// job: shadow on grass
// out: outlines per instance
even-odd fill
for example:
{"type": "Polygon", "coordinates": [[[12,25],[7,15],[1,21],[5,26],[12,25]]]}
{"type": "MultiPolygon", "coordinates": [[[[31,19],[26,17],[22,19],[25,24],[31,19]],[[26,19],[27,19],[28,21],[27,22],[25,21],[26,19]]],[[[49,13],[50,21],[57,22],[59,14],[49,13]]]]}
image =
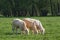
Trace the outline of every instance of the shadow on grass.
{"type": "Polygon", "coordinates": [[[15,35],[20,34],[22,33],[19,33],[15,34],[17,33],[5,33],[5,35],[12,35],[17,34],[15,35]]]}

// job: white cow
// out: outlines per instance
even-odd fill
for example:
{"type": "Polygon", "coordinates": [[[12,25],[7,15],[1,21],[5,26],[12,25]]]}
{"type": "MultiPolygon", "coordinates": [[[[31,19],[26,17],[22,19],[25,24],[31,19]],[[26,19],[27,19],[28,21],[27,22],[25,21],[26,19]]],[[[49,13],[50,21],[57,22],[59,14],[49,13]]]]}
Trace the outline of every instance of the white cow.
{"type": "Polygon", "coordinates": [[[42,25],[42,24],[39,20],[35,20],[34,22],[37,27],[38,31],[42,33],[44,36],[45,30],[42,25]]]}
{"type": "Polygon", "coordinates": [[[40,21],[35,19],[29,18],[25,18],[22,20],[26,20],[31,22],[34,23],[34,26],[35,24],[38,31],[39,33],[40,31],[43,35],[45,32],[45,30],[42,25],[40,21]]]}
{"type": "Polygon", "coordinates": [[[15,27],[16,29],[16,35],[17,33],[17,32],[18,27],[21,31],[22,32],[26,32],[24,33],[29,34],[29,30],[27,29],[26,24],[25,22],[19,19],[14,19],[12,23],[12,31],[14,32],[15,27]]]}

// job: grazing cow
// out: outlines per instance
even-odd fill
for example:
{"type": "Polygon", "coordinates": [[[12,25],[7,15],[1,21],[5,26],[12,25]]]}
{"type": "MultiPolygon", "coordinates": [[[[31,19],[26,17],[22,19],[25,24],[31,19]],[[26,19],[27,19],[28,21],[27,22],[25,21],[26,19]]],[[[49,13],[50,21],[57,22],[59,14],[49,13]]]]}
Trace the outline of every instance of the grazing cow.
{"type": "Polygon", "coordinates": [[[35,20],[34,22],[39,32],[41,32],[44,36],[45,30],[42,25],[42,24],[39,20],[35,20]]]}
{"type": "MultiPolygon", "coordinates": [[[[34,24],[36,27],[39,33],[40,31],[43,35],[45,32],[45,30],[42,25],[40,21],[35,19],[29,18],[25,18],[22,20],[24,20],[34,23],[34,24]]],[[[32,26],[32,28],[33,28],[33,27],[32,26]]]]}
{"type": "Polygon", "coordinates": [[[14,32],[15,27],[16,29],[16,35],[17,33],[17,32],[18,27],[21,31],[22,32],[26,32],[24,33],[29,34],[29,30],[27,29],[26,24],[23,20],[18,19],[14,19],[12,23],[12,31],[14,32]]]}
{"type": "Polygon", "coordinates": [[[34,23],[32,23],[34,22],[28,19],[23,19],[23,20],[26,24],[26,26],[30,31],[31,29],[34,34],[38,34],[37,28],[36,27],[34,23]]]}

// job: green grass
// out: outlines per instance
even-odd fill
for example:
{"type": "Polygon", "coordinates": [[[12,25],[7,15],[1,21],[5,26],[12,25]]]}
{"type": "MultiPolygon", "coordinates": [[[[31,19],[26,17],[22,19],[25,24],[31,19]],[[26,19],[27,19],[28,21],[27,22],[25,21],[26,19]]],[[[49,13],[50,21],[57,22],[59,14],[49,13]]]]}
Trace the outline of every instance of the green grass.
{"type": "MultiPolygon", "coordinates": [[[[24,35],[18,34],[19,35],[13,34],[12,33],[12,28],[11,30],[12,26],[11,28],[11,23],[14,18],[0,18],[0,40],[60,40],[60,17],[33,17],[31,18],[39,19],[42,23],[44,27],[46,30],[46,34],[45,35],[39,34],[38,35],[32,34],[26,35],[22,34],[24,35]]],[[[24,17],[19,17],[21,19],[24,17]]]]}

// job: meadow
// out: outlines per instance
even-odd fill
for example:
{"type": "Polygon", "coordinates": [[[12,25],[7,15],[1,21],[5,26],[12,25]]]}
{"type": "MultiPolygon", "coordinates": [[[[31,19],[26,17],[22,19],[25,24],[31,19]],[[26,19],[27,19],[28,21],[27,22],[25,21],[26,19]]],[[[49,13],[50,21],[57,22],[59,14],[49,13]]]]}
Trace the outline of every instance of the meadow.
{"type": "MultiPolygon", "coordinates": [[[[45,35],[39,34],[38,35],[34,34],[24,35],[25,34],[20,35],[22,34],[18,34],[16,35],[17,34],[12,34],[12,25],[11,24],[13,19],[16,18],[18,17],[12,17],[9,18],[3,17],[4,18],[0,17],[0,40],[60,40],[60,17],[30,17],[32,18],[39,19],[41,22],[46,31],[45,35]]],[[[19,17],[17,18],[22,19],[24,18],[24,17],[19,17]]]]}

